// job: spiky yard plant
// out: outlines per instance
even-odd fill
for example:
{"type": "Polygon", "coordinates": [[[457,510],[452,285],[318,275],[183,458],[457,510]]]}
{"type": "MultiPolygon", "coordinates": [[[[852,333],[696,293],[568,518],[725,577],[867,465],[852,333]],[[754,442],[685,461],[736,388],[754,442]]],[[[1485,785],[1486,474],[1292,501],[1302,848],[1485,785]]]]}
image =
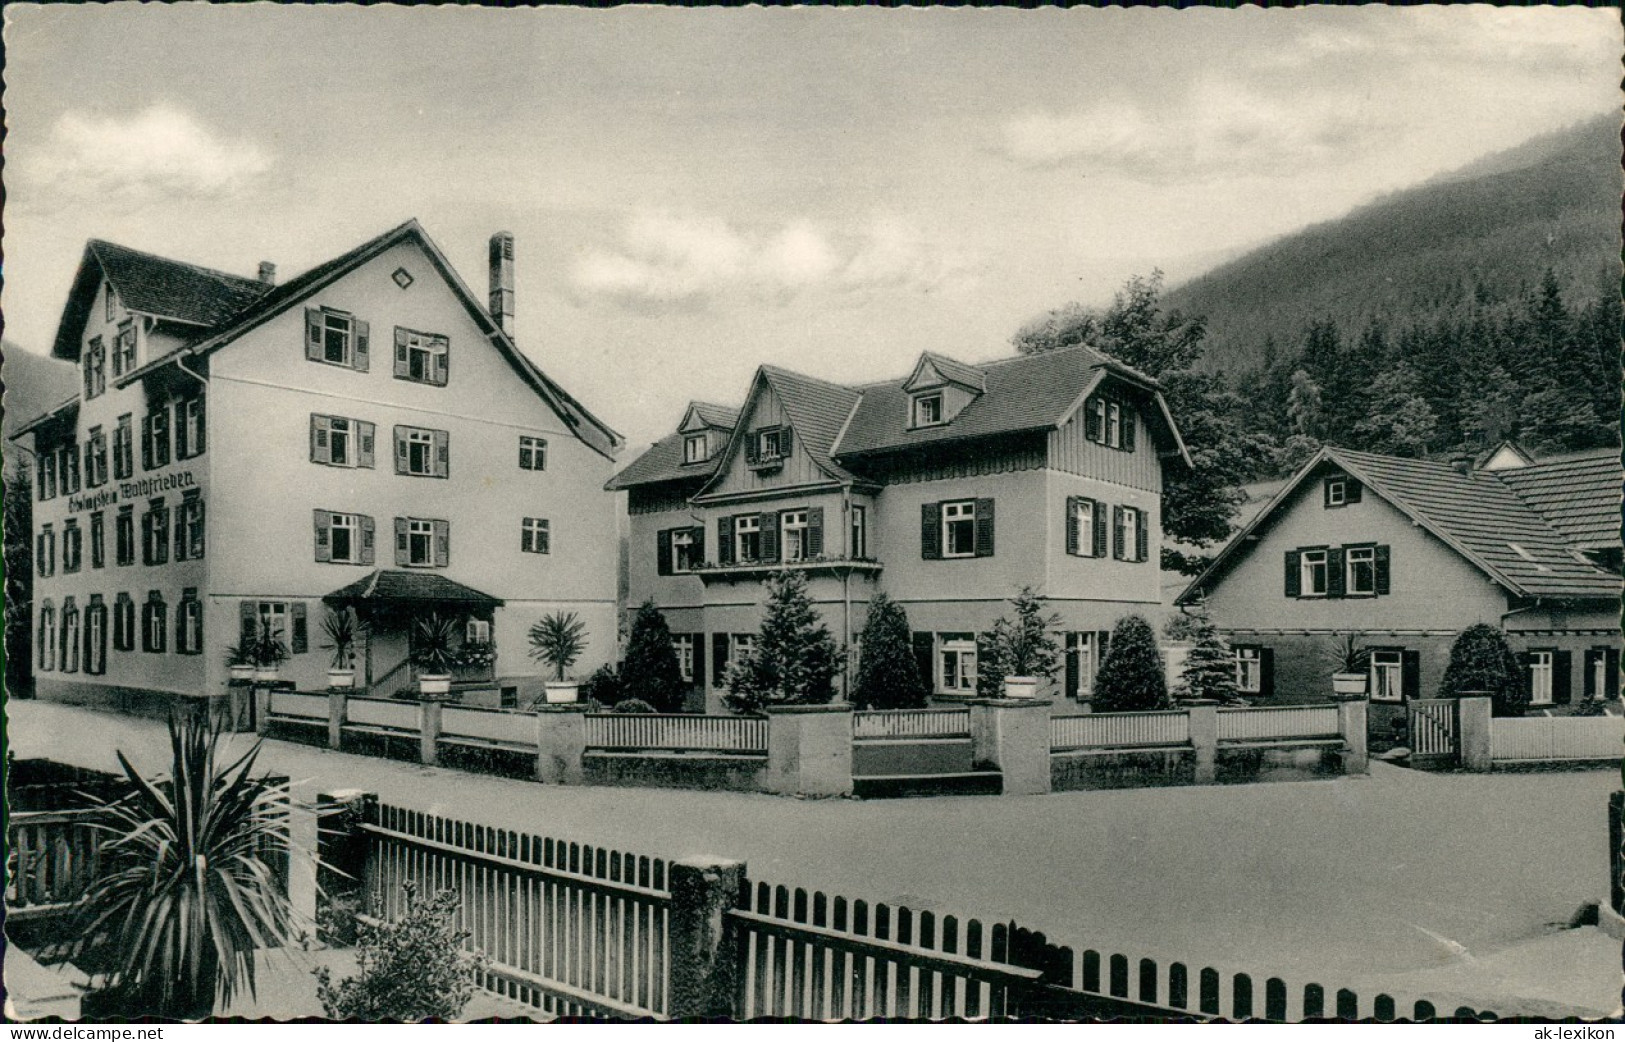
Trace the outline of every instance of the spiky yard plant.
{"type": "Polygon", "coordinates": [[[287,806],[288,785],[254,773],[260,743],[222,766],[221,730],[205,713],[181,713],[170,719],[171,770],[167,778],[147,778],[119,751],[118,759],[133,792],[105,806],[97,827],[110,836],[101,846],[104,871],[85,893],[79,912],[78,943],[97,967],[106,967],[101,983],[110,1009],[132,1016],[151,1014],[176,1020],[209,1015],[217,999],[226,1004],[244,986],[254,994],[257,949],[289,945],[297,935],[297,920],[277,868],[291,852],[279,808],[287,806]]]}
{"type": "Polygon", "coordinates": [[[566,672],[580,657],[586,648],[585,625],[575,612],[558,612],[542,618],[529,629],[528,638],[531,648],[530,654],[533,659],[544,661],[555,669],[555,680],[563,683],[566,672]]]}

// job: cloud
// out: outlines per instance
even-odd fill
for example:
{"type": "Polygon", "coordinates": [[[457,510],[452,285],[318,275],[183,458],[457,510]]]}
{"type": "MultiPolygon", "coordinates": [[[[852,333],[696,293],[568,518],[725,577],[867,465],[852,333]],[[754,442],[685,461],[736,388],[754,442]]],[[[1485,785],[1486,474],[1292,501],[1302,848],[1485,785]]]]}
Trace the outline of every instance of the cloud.
{"type": "Polygon", "coordinates": [[[1348,151],[1374,139],[1383,131],[1380,121],[1329,98],[1302,98],[1289,101],[1268,97],[1233,83],[1209,82],[1197,85],[1187,97],[1158,113],[1135,101],[1104,101],[1070,112],[1030,112],[1008,121],[1004,127],[1002,150],[1011,159],[1034,166],[1068,165],[1152,182],[1241,173],[1289,174],[1323,163],[1346,159],[1348,151]]]}
{"type": "Polygon", "coordinates": [[[700,310],[727,301],[783,304],[807,293],[850,298],[876,291],[928,292],[944,288],[969,274],[971,265],[952,252],[930,245],[901,221],[881,217],[858,229],[829,228],[811,220],[795,219],[776,227],[744,228],[712,215],[640,214],[630,219],[617,246],[591,251],[574,266],[571,283],[583,296],[609,301],[636,311],[700,310]]]}
{"type": "Polygon", "coordinates": [[[270,155],[254,142],[220,137],[185,111],[161,103],[124,118],[68,111],[59,118],[45,144],[25,163],[24,174],[53,195],[69,200],[88,198],[139,203],[162,197],[219,197],[233,194],[264,174],[273,165],[270,155]]]}

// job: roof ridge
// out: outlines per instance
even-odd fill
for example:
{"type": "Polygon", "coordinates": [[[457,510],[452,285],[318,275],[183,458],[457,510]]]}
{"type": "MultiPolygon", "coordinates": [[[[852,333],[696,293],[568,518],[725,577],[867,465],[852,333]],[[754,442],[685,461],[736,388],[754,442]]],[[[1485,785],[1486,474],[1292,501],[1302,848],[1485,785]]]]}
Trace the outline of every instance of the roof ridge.
{"type": "Polygon", "coordinates": [[[852,385],[839,383],[768,363],[761,363],[761,370],[765,373],[774,373],[823,385],[828,387],[851,391],[858,390],[852,385]]]}
{"type": "Polygon", "coordinates": [[[219,269],[142,250],[104,239],[92,238],[87,244],[93,248],[108,247],[151,260],[180,267],[189,268],[203,275],[244,284],[246,286],[261,286],[267,291],[275,287],[253,277],[238,275],[219,269]]]}

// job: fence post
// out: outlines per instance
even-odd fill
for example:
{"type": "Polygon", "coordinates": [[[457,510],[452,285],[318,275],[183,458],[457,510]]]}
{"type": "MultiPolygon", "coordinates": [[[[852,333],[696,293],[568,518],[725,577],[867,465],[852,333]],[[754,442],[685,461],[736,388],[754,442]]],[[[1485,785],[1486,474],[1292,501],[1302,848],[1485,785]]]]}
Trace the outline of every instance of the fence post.
{"type": "Polygon", "coordinates": [[[586,738],[585,715],[589,707],[583,703],[540,704],[536,707],[537,739],[536,780],[545,783],[579,785],[584,781],[583,764],[586,738]]]}
{"type": "Polygon", "coordinates": [[[1338,716],[1340,733],[1344,743],[1342,765],[1344,774],[1356,775],[1368,773],[1368,754],[1367,745],[1368,733],[1366,696],[1362,695],[1338,697],[1338,716]]]}
{"type": "Polygon", "coordinates": [[[1491,730],[1493,726],[1491,700],[1488,696],[1469,696],[1458,699],[1457,748],[1460,765],[1466,771],[1489,772],[1492,768],[1491,730]]]}
{"type": "Polygon", "coordinates": [[[354,945],[356,917],[362,908],[367,845],[366,835],[360,827],[376,804],[377,795],[356,789],[317,794],[317,939],[332,946],[354,945]]]}
{"type": "Polygon", "coordinates": [[[742,934],[728,923],[725,913],[739,904],[745,886],[746,864],[705,854],[669,863],[667,880],[671,898],[668,925],[669,961],[668,1017],[675,1021],[691,1018],[723,1019],[739,1017],[736,1005],[744,959],[740,943],[742,934]]]}
{"type": "Polygon", "coordinates": [[[1625,791],[1615,791],[1609,795],[1610,873],[1610,905],[1617,914],[1625,915],[1625,791]]]}
{"type": "Polygon", "coordinates": [[[973,700],[970,705],[973,762],[997,767],[1002,776],[1002,792],[1007,795],[1041,794],[1051,792],[1050,701],[1045,699],[1015,699],[994,698],[973,700]]]}
{"type": "Polygon", "coordinates": [[[250,689],[249,694],[254,703],[253,708],[253,717],[256,733],[263,735],[267,733],[270,713],[272,690],[268,687],[256,687],[250,689]]]}
{"type": "Polygon", "coordinates": [[[328,748],[335,750],[341,749],[342,741],[342,729],[347,720],[347,696],[344,690],[328,689],[328,748]]]}
{"type": "Polygon", "coordinates": [[[848,703],[767,707],[764,711],[768,718],[768,756],[766,779],[768,791],[783,795],[832,796],[849,795],[853,789],[853,706],[848,703]]]}
{"type": "Polygon", "coordinates": [[[426,765],[439,765],[438,744],[442,729],[443,703],[437,699],[425,699],[418,702],[418,725],[420,741],[420,762],[426,765]]]}
{"type": "Polygon", "coordinates": [[[1216,768],[1218,708],[1214,702],[1193,701],[1185,704],[1189,719],[1189,732],[1194,754],[1194,784],[1215,784],[1217,775],[1216,768]]]}

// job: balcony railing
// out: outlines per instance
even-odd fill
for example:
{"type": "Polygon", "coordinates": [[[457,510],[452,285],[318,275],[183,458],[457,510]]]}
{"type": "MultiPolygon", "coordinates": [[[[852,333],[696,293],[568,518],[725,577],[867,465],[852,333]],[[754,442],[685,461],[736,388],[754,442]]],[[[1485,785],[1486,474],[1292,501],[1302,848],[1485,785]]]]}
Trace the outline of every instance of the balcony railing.
{"type": "Polygon", "coordinates": [[[691,571],[706,581],[717,579],[728,580],[761,576],[780,570],[804,571],[809,573],[850,574],[878,574],[883,568],[882,562],[869,558],[852,558],[819,556],[792,561],[757,561],[722,564],[708,562],[695,566],[691,571]]]}

